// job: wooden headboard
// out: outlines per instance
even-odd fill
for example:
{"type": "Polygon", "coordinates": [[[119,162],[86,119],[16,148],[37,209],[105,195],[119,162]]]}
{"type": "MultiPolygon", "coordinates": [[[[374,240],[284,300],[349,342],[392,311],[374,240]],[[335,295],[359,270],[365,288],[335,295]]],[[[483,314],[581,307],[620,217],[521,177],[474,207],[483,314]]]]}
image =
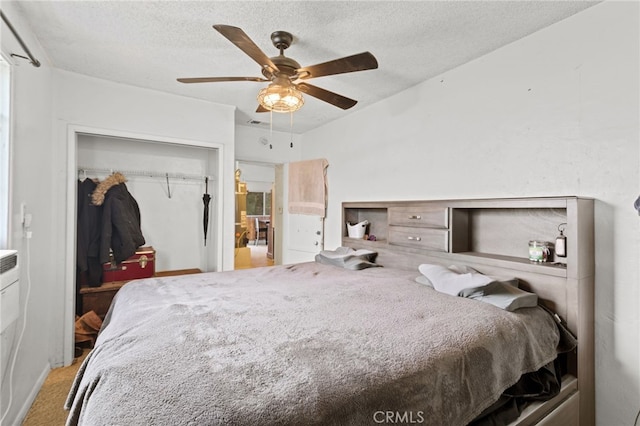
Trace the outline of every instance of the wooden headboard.
{"type": "Polygon", "coordinates": [[[377,263],[386,266],[417,271],[420,263],[433,263],[445,265],[467,265],[487,275],[518,278],[523,289],[536,293],[544,305],[558,314],[577,337],[579,342],[577,351],[569,357],[567,368],[571,374],[577,377],[580,394],[580,425],[595,424],[594,363],[594,200],[580,197],[541,197],[533,198],[364,202],[344,202],[342,206],[343,220],[342,246],[372,250],[378,252],[377,263]],[[567,239],[566,248],[567,256],[563,258],[555,256],[546,263],[531,262],[528,257],[529,240],[554,242],[561,224],[567,239]],[[366,220],[368,224],[365,236],[372,240],[349,238],[346,223],[360,223],[366,220]]]}

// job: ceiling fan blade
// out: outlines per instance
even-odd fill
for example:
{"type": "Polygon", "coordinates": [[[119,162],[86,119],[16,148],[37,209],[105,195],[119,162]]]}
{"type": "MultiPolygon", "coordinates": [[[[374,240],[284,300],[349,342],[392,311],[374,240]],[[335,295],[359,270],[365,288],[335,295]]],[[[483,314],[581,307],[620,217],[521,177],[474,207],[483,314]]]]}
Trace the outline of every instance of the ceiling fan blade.
{"type": "Polygon", "coordinates": [[[341,58],[323,63],[300,68],[297,71],[299,78],[304,80],[318,77],[352,72],[379,68],[378,67],[378,63],[375,57],[369,52],[363,52],[363,53],[341,58]]]}
{"type": "Polygon", "coordinates": [[[269,112],[269,110],[265,108],[261,105],[259,104],[255,112],[257,113],[268,112],[269,112]]]}
{"type": "Polygon", "coordinates": [[[178,78],[177,81],[184,83],[197,83],[218,82],[241,81],[264,82],[270,81],[260,77],[200,77],[198,78],[178,78]]]}
{"type": "Polygon", "coordinates": [[[225,25],[213,25],[213,27],[225,37],[249,56],[262,67],[268,67],[270,72],[278,71],[278,68],[271,60],[249,37],[242,29],[233,26],[225,25]]]}
{"type": "Polygon", "coordinates": [[[357,101],[343,96],[333,92],[311,85],[307,83],[301,83],[296,85],[299,90],[309,95],[331,104],[340,108],[344,110],[348,109],[356,105],[357,101]]]}

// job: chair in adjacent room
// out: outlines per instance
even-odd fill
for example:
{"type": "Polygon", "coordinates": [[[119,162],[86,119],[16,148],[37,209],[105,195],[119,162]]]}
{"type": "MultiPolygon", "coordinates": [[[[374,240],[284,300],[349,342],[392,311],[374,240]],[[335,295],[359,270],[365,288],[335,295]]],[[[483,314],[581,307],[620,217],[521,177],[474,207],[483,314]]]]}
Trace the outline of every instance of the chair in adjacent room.
{"type": "Polygon", "coordinates": [[[255,245],[258,245],[259,240],[263,238],[264,238],[265,242],[266,245],[268,241],[268,227],[266,222],[262,221],[257,218],[255,218],[255,232],[256,236],[255,241],[255,245]]]}

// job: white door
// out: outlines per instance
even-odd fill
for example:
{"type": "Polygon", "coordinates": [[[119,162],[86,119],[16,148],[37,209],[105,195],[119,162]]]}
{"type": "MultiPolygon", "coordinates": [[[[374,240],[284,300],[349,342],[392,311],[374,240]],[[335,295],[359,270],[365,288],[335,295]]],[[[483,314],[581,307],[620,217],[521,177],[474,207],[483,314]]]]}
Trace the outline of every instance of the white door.
{"type": "Polygon", "coordinates": [[[296,263],[315,260],[315,255],[324,249],[324,218],[317,216],[294,214],[289,214],[289,236],[288,240],[289,256],[286,263],[296,263]]]}

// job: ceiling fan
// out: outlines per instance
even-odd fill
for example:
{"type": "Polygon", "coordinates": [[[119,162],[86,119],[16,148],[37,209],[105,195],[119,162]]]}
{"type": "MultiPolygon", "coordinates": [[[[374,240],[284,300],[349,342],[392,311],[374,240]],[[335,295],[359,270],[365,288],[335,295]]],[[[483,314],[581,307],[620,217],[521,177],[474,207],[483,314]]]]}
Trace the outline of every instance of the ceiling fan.
{"type": "Polygon", "coordinates": [[[256,112],[292,112],[300,108],[304,102],[301,92],[321,100],[345,110],[354,106],[357,101],[305,82],[312,78],[372,69],[376,69],[378,65],[376,58],[369,52],[365,52],[302,68],[299,63],[283,54],[284,50],[290,46],[294,37],[286,31],[276,31],[271,34],[272,43],[281,53],[277,56],[269,58],[249,37],[242,29],[227,25],[214,25],[213,27],[261,66],[261,70],[264,77],[215,77],[181,78],[176,79],[182,83],[195,83],[241,81],[262,82],[270,82],[269,86],[262,89],[258,96],[259,105],[256,112]]]}

